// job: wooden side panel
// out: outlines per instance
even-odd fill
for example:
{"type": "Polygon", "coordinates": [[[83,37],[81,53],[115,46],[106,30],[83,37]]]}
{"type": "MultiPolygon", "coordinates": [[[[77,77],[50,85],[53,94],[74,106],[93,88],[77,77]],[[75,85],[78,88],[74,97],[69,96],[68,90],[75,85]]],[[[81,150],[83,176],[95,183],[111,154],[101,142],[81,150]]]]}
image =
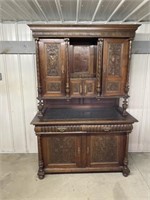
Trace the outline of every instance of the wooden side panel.
{"type": "Polygon", "coordinates": [[[128,53],[129,43],[127,39],[105,39],[104,41],[103,60],[103,65],[102,84],[103,82],[102,91],[102,95],[105,96],[123,96],[125,93],[125,87],[127,78],[128,66],[128,53]]]}

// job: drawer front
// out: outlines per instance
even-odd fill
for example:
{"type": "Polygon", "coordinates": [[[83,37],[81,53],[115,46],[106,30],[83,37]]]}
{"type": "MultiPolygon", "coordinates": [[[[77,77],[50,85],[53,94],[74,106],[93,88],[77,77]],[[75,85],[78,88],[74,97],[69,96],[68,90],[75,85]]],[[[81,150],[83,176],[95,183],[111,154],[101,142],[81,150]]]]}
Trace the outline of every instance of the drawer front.
{"type": "Polygon", "coordinates": [[[122,133],[124,132],[129,133],[131,132],[133,127],[132,124],[102,124],[100,125],[64,125],[58,126],[60,125],[50,126],[44,126],[46,125],[41,126],[37,126],[35,127],[35,131],[37,135],[40,134],[63,134],[74,133],[78,134],[91,133],[122,133]]]}

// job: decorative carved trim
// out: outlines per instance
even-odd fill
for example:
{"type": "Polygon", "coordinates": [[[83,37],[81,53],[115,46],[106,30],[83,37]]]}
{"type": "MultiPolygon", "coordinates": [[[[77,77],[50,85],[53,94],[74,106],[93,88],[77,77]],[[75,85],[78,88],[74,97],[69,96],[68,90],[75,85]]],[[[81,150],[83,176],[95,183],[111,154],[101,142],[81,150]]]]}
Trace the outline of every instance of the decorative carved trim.
{"type": "Polygon", "coordinates": [[[112,32],[114,31],[110,32],[106,31],[107,32],[103,31],[93,31],[95,32],[89,31],[91,32],[87,31],[85,33],[85,29],[82,33],[82,31],[76,31],[76,30],[69,32],[61,30],[61,32],[55,31],[48,31],[44,32],[43,30],[43,32],[39,31],[37,32],[33,32],[33,36],[36,37],[55,37],[53,38],[62,37],[79,37],[77,36],[84,37],[114,37],[112,38],[118,37],[116,38],[121,37],[134,37],[135,33],[131,31],[124,31],[118,32],[120,31],[112,32]]]}
{"type": "Polygon", "coordinates": [[[91,160],[92,164],[94,162],[117,162],[117,151],[118,147],[117,142],[117,136],[111,136],[113,137],[107,136],[101,136],[97,135],[99,136],[91,136],[91,151],[92,157],[91,155],[91,160]]]}
{"type": "Polygon", "coordinates": [[[126,137],[126,142],[125,151],[125,155],[123,163],[123,171],[122,172],[125,177],[127,177],[130,173],[130,171],[128,167],[128,147],[129,139],[129,135],[127,132],[126,137]]]}
{"type": "Polygon", "coordinates": [[[48,155],[48,163],[55,164],[72,164],[76,163],[76,144],[76,136],[72,136],[64,135],[59,136],[61,135],[56,136],[56,134],[53,138],[53,136],[49,138],[47,142],[48,142],[48,146],[49,150],[47,151],[51,152],[50,155],[49,157],[48,155]],[[51,150],[52,148],[52,152],[51,150]]]}
{"type": "Polygon", "coordinates": [[[117,76],[119,76],[120,78],[121,72],[121,49],[122,44],[116,43],[109,43],[109,50],[108,65],[108,72],[107,70],[108,75],[117,76]]]}
{"type": "Polygon", "coordinates": [[[44,106],[43,101],[42,99],[38,97],[37,100],[38,98],[38,110],[39,110],[38,115],[39,119],[41,117],[43,117],[43,110],[44,106]]]}
{"type": "Polygon", "coordinates": [[[117,92],[116,91],[118,92],[120,89],[120,83],[118,82],[109,82],[111,81],[107,82],[107,85],[106,90],[108,91],[115,92],[113,91],[117,92]]]}
{"type": "Polygon", "coordinates": [[[36,59],[37,73],[37,77],[38,91],[38,98],[41,98],[42,89],[41,85],[40,72],[40,62],[38,54],[39,56],[39,38],[37,38],[35,39],[36,47],[36,59]]]}
{"type": "Polygon", "coordinates": [[[130,38],[129,41],[129,54],[128,63],[127,74],[127,78],[125,88],[124,87],[125,94],[122,106],[123,109],[122,114],[123,116],[127,116],[127,112],[126,111],[128,107],[128,102],[129,94],[128,96],[129,88],[129,74],[130,66],[131,58],[131,54],[132,46],[133,38],[130,38]]]}
{"type": "Polygon", "coordinates": [[[98,39],[97,50],[97,70],[96,74],[97,80],[97,97],[100,97],[101,87],[101,74],[102,62],[102,58],[103,54],[102,56],[103,52],[103,39],[98,38],[100,39],[98,39]]]}
{"type": "Polygon", "coordinates": [[[69,70],[69,59],[68,61],[69,57],[69,51],[68,53],[69,42],[69,38],[65,38],[65,49],[66,63],[66,97],[68,98],[70,94],[70,85],[69,70]]]}
{"type": "Polygon", "coordinates": [[[56,43],[47,45],[47,49],[46,47],[47,53],[47,75],[50,76],[60,76],[59,59],[59,48],[60,44],[54,44],[56,43]]]}
{"type": "Polygon", "coordinates": [[[36,59],[37,73],[37,77],[38,91],[38,95],[37,100],[38,98],[38,108],[39,112],[38,113],[38,117],[42,117],[43,115],[43,111],[42,113],[44,105],[43,104],[43,100],[41,99],[42,93],[41,79],[40,76],[40,62],[38,54],[39,56],[39,38],[37,38],[35,39],[36,45],[36,59]]]}
{"type": "Polygon", "coordinates": [[[71,133],[78,132],[96,132],[107,132],[105,133],[112,132],[131,132],[133,128],[132,124],[114,124],[112,125],[74,125],[58,126],[35,126],[35,132],[38,133],[36,134],[44,132],[43,133],[49,132],[53,133],[54,132],[61,133],[73,132],[71,133]],[[64,129],[63,130],[63,131],[60,130],[64,129]]]}
{"type": "Polygon", "coordinates": [[[48,92],[60,92],[61,90],[61,83],[59,82],[49,82],[48,87],[47,88],[48,92]]]}
{"type": "Polygon", "coordinates": [[[38,175],[39,179],[43,179],[45,175],[44,169],[44,165],[42,155],[41,140],[41,136],[39,136],[37,137],[38,141],[38,150],[39,154],[38,152],[39,166],[38,175]]]}

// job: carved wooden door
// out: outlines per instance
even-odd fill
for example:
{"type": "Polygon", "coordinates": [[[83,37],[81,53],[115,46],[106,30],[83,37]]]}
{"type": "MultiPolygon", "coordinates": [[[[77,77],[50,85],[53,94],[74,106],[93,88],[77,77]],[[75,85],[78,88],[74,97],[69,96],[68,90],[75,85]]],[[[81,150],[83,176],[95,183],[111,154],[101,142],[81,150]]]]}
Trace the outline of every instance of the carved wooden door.
{"type": "Polygon", "coordinates": [[[87,97],[92,96],[92,97],[96,96],[96,79],[82,79],[78,78],[80,79],[71,79],[71,96],[74,97],[84,97],[82,96],[87,97]]]}
{"type": "Polygon", "coordinates": [[[48,136],[42,137],[43,141],[43,149],[44,161],[45,167],[56,168],[62,168],[60,167],[67,168],[73,168],[80,167],[81,163],[81,138],[80,136],[72,135],[52,135],[48,136]]]}
{"type": "Polygon", "coordinates": [[[76,78],[74,78],[70,80],[70,88],[71,86],[70,95],[73,97],[78,97],[82,96],[83,92],[83,88],[82,79],[76,78]]]}
{"type": "Polygon", "coordinates": [[[86,96],[84,97],[92,96],[96,95],[96,89],[95,91],[96,85],[96,52],[96,45],[86,44],[81,44],[77,42],[69,47],[70,48],[69,52],[70,56],[69,62],[70,70],[70,81],[71,91],[70,93],[71,97],[81,97],[86,96]]]}
{"type": "Polygon", "coordinates": [[[116,165],[123,164],[123,159],[124,157],[123,152],[125,145],[124,147],[123,135],[120,136],[116,135],[109,135],[111,134],[105,135],[96,135],[92,134],[94,135],[87,136],[87,166],[90,167],[101,167],[105,165],[106,166],[111,164],[112,165],[116,165]]]}
{"type": "Polygon", "coordinates": [[[103,65],[102,84],[103,82],[102,89],[102,95],[105,96],[122,96],[125,94],[125,90],[127,78],[128,64],[128,56],[129,43],[128,39],[104,39],[103,59],[103,65]]]}
{"type": "Polygon", "coordinates": [[[92,96],[92,97],[96,96],[96,79],[88,79],[84,81],[83,82],[83,93],[85,97],[92,96]]]}
{"type": "Polygon", "coordinates": [[[42,96],[46,98],[53,97],[57,97],[64,96],[65,94],[65,62],[66,64],[65,55],[65,43],[63,39],[40,39],[39,41],[39,45],[40,65],[41,82],[42,88],[42,96]]]}

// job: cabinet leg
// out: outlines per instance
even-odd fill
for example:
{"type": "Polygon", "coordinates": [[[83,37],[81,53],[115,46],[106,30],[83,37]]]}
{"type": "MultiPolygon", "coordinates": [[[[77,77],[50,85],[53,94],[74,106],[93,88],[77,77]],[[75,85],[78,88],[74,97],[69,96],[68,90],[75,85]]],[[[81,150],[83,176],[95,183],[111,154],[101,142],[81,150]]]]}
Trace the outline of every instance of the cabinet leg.
{"type": "Polygon", "coordinates": [[[43,162],[40,162],[39,164],[38,177],[39,179],[43,179],[45,177],[45,173],[43,169],[43,162]]]}
{"type": "Polygon", "coordinates": [[[130,170],[129,170],[128,166],[123,166],[123,171],[122,172],[124,177],[126,177],[130,174],[130,170]]]}

